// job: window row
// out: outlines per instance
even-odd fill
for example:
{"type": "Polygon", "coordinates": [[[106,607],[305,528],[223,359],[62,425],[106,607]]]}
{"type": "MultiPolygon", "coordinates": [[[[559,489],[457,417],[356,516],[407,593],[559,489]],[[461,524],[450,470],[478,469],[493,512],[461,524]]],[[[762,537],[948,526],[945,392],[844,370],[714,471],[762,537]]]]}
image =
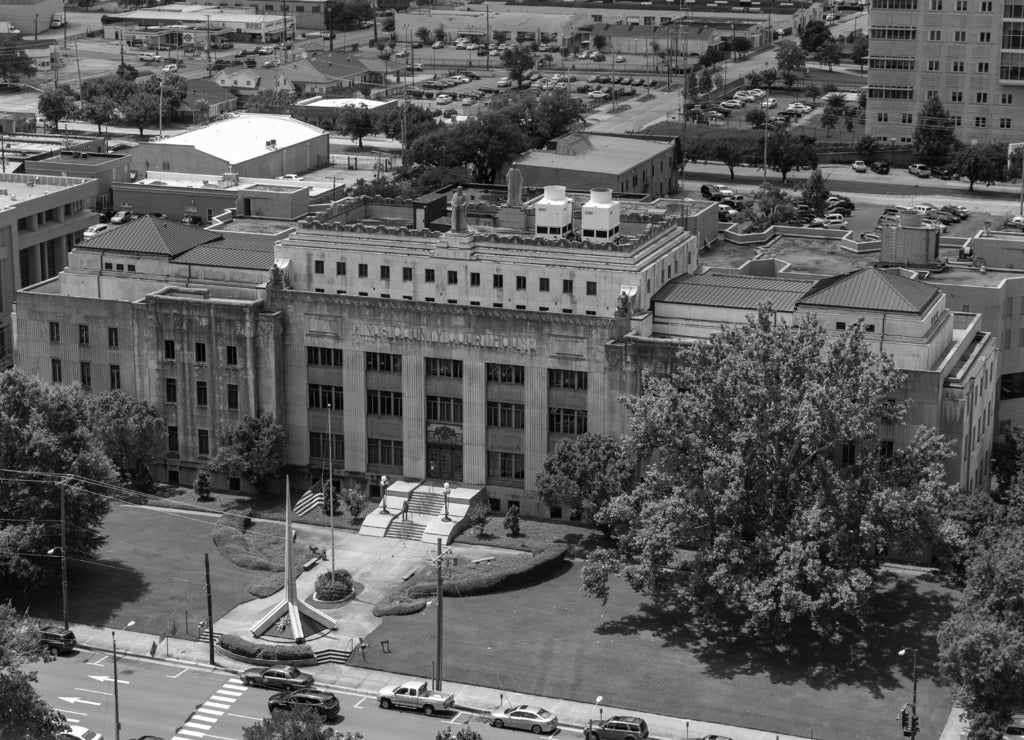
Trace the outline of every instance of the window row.
{"type": "Polygon", "coordinates": [[[870,39],[876,39],[909,40],[916,40],[917,28],[912,26],[906,27],[872,27],[870,30],[870,39]]]}
{"type": "Polygon", "coordinates": [[[342,349],[312,346],[307,346],[307,364],[311,366],[321,366],[342,367],[342,349]]]}
{"type": "MultiPolygon", "coordinates": [[[[85,389],[91,389],[93,385],[92,363],[84,361],[79,363],[79,376],[78,381],[85,389]]],[[[58,358],[51,358],[51,383],[58,384],[65,382],[63,361],[58,358]]],[[[122,386],[120,365],[114,364],[109,366],[108,385],[108,390],[120,390],[122,386]]]]}
{"type": "MultiPolygon", "coordinates": [[[[494,273],[490,276],[491,287],[500,290],[505,288],[505,274],[494,273]]],[[[445,280],[448,285],[459,285],[460,271],[448,269],[445,273],[445,280]]],[[[425,268],[423,272],[423,283],[438,283],[437,269],[425,268]]],[[[483,274],[478,272],[469,272],[469,283],[470,287],[481,287],[483,283],[483,274]]],[[[380,280],[388,281],[392,279],[391,266],[379,265],[377,274],[380,280]]],[[[414,282],[414,267],[401,267],[401,282],[414,282]]],[[[358,278],[370,278],[370,268],[368,264],[357,263],[357,274],[358,278]]],[[[527,291],[527,276],[517,275],[515,279],[515,289],[519,291],[527,291]]],[[[335,269],[336,276],[347,276],[347,262],[336,262],[335,269]]],[[[586,281],[586,295],[597,296],[597,281],[586,281]]],[[[314,260],[314,274],[325,274],[326,268],[324,260],[314,260]]],[[[550,292],[550,278],[539,278],[538,289],[542,292],[550,292]]],[[[562,293],[573,294],[574,280],[562,280],[562,293]]]]}
{"type": "Polygon", "coordinates": [[[869,86],[868,93],[868,97],[874,99],[913,99],[915,90],[911,87],[885,86],[869,86]]]}
{"type": "Polygon", "coordinates": [[[870,57],[868,61],[869,68],[874,69],[890,69],[915,70],[915,59],[912,57],[870,57]]]}
{"type": "Polygon", "coordinates": [[[344,461],[344,436],[340,434],[333,434],[329,435],[325,432],[310,432],[309,437],[309,457],[312,459],[319,459],[326,460],[333,458],[332,462],[344,461]]]}
{"type": "MultiPolygon", "coordinates": [[[[195,406],[200,407],[209,407],[208,381],[196,381],[195,388],[195,406]]],[[[226,388],[227,409],[236,411],[239,407],[239,385],[228,383],[226,388]]],[[[165,402],[171,404],[178,402],[178,386],[176,378],[165,378],[165,402]]]]}
{"type": "Polygon", "coordinates": [[[309,384],[308,388],[309,408],[327,408],[338,411],[343,410],[343,388],[339,386],[316,384],[309,384]]]}
{"type": "MultiPolygon", "coordinates": [[[[197,363],[207,363],[207,350],[206,343],[197,341],[194,345],[194,350],[193,361],[197,363]]],[[[175,340],[164,340],[164,360],[175,360],[178,352],[178,348],[175,340]]],[[[225,346],[225,363],[230,366],[238,366],[238,353],[237,346],[231,345],[225,346]]]]}
{"type": "MultiPolygon", "coordinates": [[[[197,443],[197,454],[203,456],[208,456],[210,453],[210,439],[209,430],[205,429],[198,429],[196,441],[197,443]]],[[[179,453],[179,435],[177,426],[167,426],[167,449],[168,453],[179,453]]]]}
{"type": "MultiPolygon", "coordinates": [[[[61,323],[52,321],[48,323],[49,337],[49,342],[57,344],[62,342],[61,323]]],[[[82,324],[77,324],[78,342],[80,346],[90,346],[90,329],[88,325],[82,324]]],[[[119,348],[119,331],[117,327],[108,327],[108,348],[119,348]]]]}

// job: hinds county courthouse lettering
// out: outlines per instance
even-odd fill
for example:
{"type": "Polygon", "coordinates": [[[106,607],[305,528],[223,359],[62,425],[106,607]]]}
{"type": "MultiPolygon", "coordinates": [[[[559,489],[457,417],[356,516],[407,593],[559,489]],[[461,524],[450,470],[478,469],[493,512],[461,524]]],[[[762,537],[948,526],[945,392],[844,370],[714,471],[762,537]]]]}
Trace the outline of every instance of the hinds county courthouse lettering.
{"type": "MultiPolygon", "coordinates": [[[[331,455],[336,479],[379,495],[379,481],[425,481],[481,490],[497,511],[517,502],[527,515],[563,517],[569,514],[540,504],[532,490],[547,454],[563,439],[585,432],[620,434],[627,424],[618,396],[638,391],[643,368],[664,370],[677,345],[673,340],[648,340],[652,297],[670,281],[697,268],[698,232],[713,233],[718,221],[713,207],[684,215],[682,202],[668,199],[613,200],[609,190],[570,195],[558,186],[524,202],[513,169],[507,194],[495,198],[480,190],[402,201],[362,198],[334,202],[275,245],[146,217],[77,246],[60,276],[19,293],[16,312],[19,366],[51,382],[79,382],[100,392],[116,387],[153,403],[169,426],[162,477],[186,485],[215,451],[219,432],[245,414],[272,412],[287,430],[287,460],[294,478],[319,479],[331,455]]],[[[239,489],[245,484],[232,478],[218,484],[239,489]]]]}

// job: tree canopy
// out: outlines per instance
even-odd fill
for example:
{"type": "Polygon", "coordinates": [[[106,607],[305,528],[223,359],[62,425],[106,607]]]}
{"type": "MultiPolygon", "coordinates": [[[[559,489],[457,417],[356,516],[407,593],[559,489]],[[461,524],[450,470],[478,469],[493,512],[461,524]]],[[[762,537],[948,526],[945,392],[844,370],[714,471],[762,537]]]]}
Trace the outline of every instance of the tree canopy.
{"type": "Polygon", "coordinates": [[[956,172],[969,182],[969,190],[973,191],[975,182],[980,181],[990,183],[995,180],[1001,179],[1005,168],[1006,150],[1005,145],[990,143],[968,145],[956,150],[951,163],[956,172]]]}
{"type": "Polygon", "coordinates": [[[645,594],[683,604],[697,620],[738,622],[741,628],[767,637],[810,630],[826,634],[843,624],[857,621],[878,569],[880,542],[915,547],[938,532],[941,511],[952,495],[942,463],[952,450],[933,430],[919,429],[907,447],[890,456],[877,437],[879,424],[903,424],[904,408],[898,401],[904,379],[890,357],[874,353],[859,323],[832,337],[812,316],[788,324],[777,320],[769,306],[762,306],[744,325],[725,327],[708,341],[680,349],[671,378],[646,378],[642,395],[625,400],[632,417],[631,441],[637,458],[649,462],[639,484],[606,504],[600,516],[612,526],[616,546],[592,554],[584,570],[584,589],[592,595],[607,598],[611,574],[621,573],[632,587],[645,594]],[[696,548],[683,558],[682,547],[696,548]]]}
{"type": "Polygon", "coordinates": [[[36,680],[34,672],[25,672],[22,667],[27,663],[54,659],[41,647],[37,622],[19,616],[10,604],[0,604],[0,740],[52,740],[56,732],[67,729],[67,724],[62,715],[48,706],[32,685],[36,680]]]}
{"type": "Polygon", "coordinates": [[[937,96],[930,96],[923,105],[919,113],[913,136],[913,148],[916,155],[923,163],[933,166],[944,164],[957,145],[954,128],[954,122],[937,96]]]}
{"type": "Polygon", "coordinates": [[[249,98],[246,104],[246,111],[254,113],[262,113],[283,114],[288,112],[295,99],[295,93],[288,90],[278,90],[266,89],[258,92],[249,98]]]}
{"type": "Polygon", "coordinates": [[[777,68],[782,75],[788,72],[796,72],[802,70],[806,66],[807,52],[795,43],[788,41],[784,41],[779,44],[776,54],[776,64],[777,68]]]}
{"type": "Polygon", "coordinates": [[[366,105],[352,105],[342,109],[337,120],[337,129],[339,133],[349,136],[352,140],[357,142],[360,151],[363,147],[363,139],[375,131],[377,127],[377,122],[373,114],[366,105]]]}
{"type": "Polygon", "coordinates": [[[359,733],[341,732],[325,724],[320,716],[314,709],[307,707],[300,707],[287,711],[272,712],[271,716],[243,729],[244,740],[313,740],[362,740],[363,736],[359,733]]]}
{"type": "Polygon", "coordinates": [[[41,93],[38,99],[37,109],[40,115],[53,129],[57,129],[61,120],[67,120],[74,109],[75,95],[73,90],[68,85],[64,84],[41,93]]]}
{"type": "Polygon", "coordinates": [[[804,202],[810,205],[816,214],[820,216],[824,214],[827,200],[831,194],[822,174],[820,169],[815,169],[811,173],[801,190],[801,196],[804,202]]]}
{"type": "Polygon", "coordinates": [[[277,423],[272,415],[261,414],[255,417],[246,415],[236,424],[225,429],[219,437],[217,454],[210,461],[210,470],[226,474],[242,476],[261,493],[265,493],[265,484],[278,477],[284,466],[285,434],[284,427],[277,423]]]}
{"type": "Polygon", "coordinates": [[[165,438],[165,424],[159,417],[155,408],[147,402],[128,395],[120,391],[112,391],[95,397],[90,403],[91,429],[124,482],[136,490],[149,491],[153,487],[152,467],[165,438]]]}
{"type": "Polygon", "coordinates": [[[0,45],[0,79],[7,82],[16,82],[23,78],[32,77],[36,72],[36,68],[31,59],[18,44],[8,41],[0,45]]]}
{"type": "Polygon", "coordinates": [[[516,82],[517,87],[521,87],[525,74],[535,67],[536,62],[533,53],[525,46],[516,44],[509,47],[501,53],[500,59],[501,63],[509,73],[509,77],[516,82]]]}
{"type": "Polygon", "coordinates": [[[625,491],[631,482],[634,466],[630,455],[617,440],[607,436],[594,434],[582,434],[569,439],[562,440],[545,460],[542,471],[537,478],[537,492],[540,499],[549,505],[562,505],[572,514],[592,523],[603,524],[598,514],[608,502],[625,491]]]}
{"type": "Polygon", "coordinates": [[[802,48],[809,53],[813,53],[817,51],[826,44],[833,41],[833,36],[824,21],[819,20],[815,20],[807,23],[800,34],[800,43],[802,48]]]}

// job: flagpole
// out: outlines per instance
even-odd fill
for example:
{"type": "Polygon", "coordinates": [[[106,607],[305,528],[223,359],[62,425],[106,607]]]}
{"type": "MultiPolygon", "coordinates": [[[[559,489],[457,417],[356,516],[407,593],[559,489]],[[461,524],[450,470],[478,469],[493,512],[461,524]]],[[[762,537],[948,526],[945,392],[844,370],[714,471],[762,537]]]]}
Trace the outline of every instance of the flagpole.
{"type": "Polygon", "coordinates": [[[333,516],[334,509],[333,486],[333,447],[332,424],[331,416],[332,414],[332,403],[328,401],[327,409],[328,411],[328,459],[329,511],[330,542],[331,552],[331,581],[334,582],[335,566],[335,546],[333,516]]]}

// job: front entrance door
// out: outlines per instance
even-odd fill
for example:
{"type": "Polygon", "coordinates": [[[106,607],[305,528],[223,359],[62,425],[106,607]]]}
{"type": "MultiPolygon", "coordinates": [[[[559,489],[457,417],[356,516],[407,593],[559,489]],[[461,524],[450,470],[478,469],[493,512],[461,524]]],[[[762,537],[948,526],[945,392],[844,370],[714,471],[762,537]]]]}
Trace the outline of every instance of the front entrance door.
{"type": "Polygon", "coordinates": [[[461,446],[438,445],[427,445],[427,477],[433,479],[439,479],[457,481],[461,481],[463,476],[463,454],[461,446]]]}

